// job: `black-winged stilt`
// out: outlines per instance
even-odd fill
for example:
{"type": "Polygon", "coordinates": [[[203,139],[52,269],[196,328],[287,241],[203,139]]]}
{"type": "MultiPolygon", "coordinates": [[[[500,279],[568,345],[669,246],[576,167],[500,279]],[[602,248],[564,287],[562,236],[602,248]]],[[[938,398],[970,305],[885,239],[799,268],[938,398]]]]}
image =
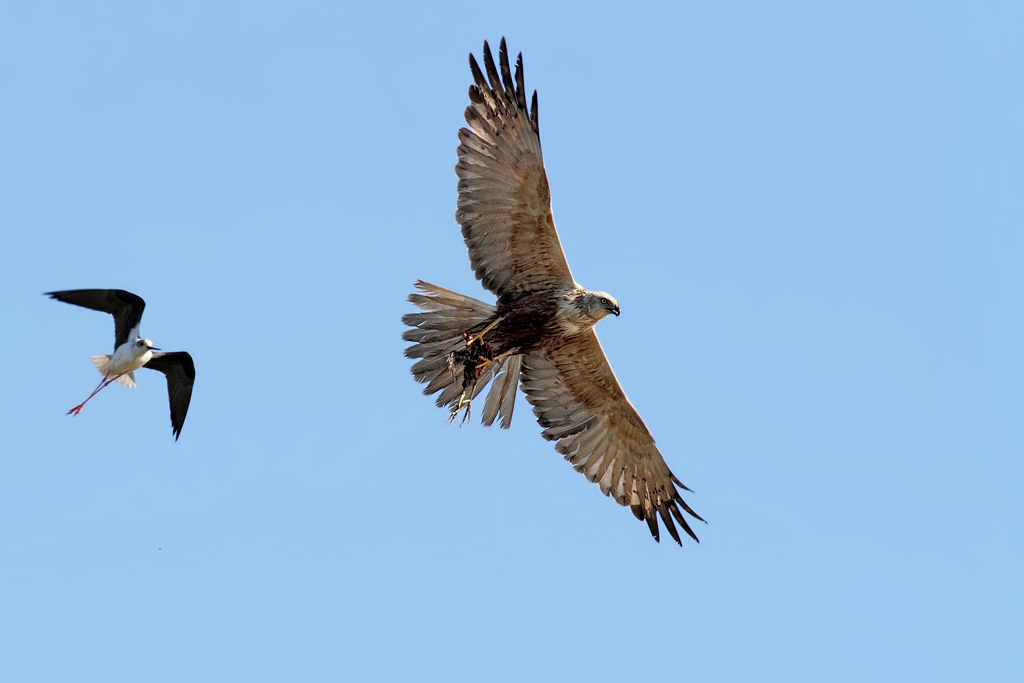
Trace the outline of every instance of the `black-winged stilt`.
{"type": "Polygon", "coordinates": [[[77,415],[88,401],[110,383],[116,381],[130,388],[135,388],[134,370],[144,367],[163,372],[167,378],[172,430],[176,441],[180,434],[190,402],[195,376],[195,369],[192,357],[186,352],[160,353],[150,340],[139,337],[141,319],[145,306],[143,298],[126,291],[115,289],[80,289],[45,293],[52,299],[112,314],[115,321],[115,343],[113,355],[90,356],[103,378],[100,383],[85,401],[71,409],[67,413],[77,415]]]}

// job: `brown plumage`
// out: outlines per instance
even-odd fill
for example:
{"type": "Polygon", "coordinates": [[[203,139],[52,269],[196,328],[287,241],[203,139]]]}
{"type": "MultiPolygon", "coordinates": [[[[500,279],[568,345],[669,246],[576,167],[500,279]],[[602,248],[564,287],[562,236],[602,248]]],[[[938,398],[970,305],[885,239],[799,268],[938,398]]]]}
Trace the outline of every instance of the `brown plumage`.
{"type": "Polygon", "coordinates": [[[668,468],[646,426],[621,389],[593,331],[593,325],[607,315],[620,313],[611,295],[586,290],[574,281],[561,248],[551,212],[549,188],[540,146],[536,91],[528,108],[520,53],[513,81],[506,46],[502,38],[497,66],[485,41],[483,50],[484,72],[470,54],[470,66],[473,76],[465,118],[470,127],[459,130],[457,214],[474,272],[485,288],[497,296],[497,305],[491,305],[426,282],[416,281],[417,292],[408,299],[425,312],[404,315],[407,357],[418,359],[411,371],[427,395],[438,393],[437,406],[450,408],[453,419],[491,382],[481,421],[489,427],[500,416],[502,429],[510,427],[517,385],[522,387],[547,440],[580,472],[621,505],[628,506],[638,519],[646,521],[655,540],[659,540],[659,517],[674,540],[681,545],[677,522],[690,537],[697,539],[682,512],[703,521],[681,498],[676,486],[688,491],[668,468]]]}

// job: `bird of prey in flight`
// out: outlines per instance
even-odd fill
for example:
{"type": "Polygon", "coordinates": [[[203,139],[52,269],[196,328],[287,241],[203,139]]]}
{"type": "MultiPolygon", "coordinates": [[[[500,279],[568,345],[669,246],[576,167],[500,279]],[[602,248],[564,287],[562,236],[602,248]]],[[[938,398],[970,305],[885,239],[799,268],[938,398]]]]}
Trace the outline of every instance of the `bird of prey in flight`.
{"type": "Polygon", "coordinates": [[[411,371],[427,395],[438,393],[437,406],[450,408],[449,422],[462,410],[467,420],[473,399],[491,383],[482,411],[482,422],[490,427],[499,416],[502,429],[510,427],[517,385],[523,390],[543,431],[543,435],[581,474],[647,524],[655,540],[659,540],[659,517],[673,539],[682,546],[676,523],[694,540],[698,540],[682,512],[703,521],[681,497],[678,488],[688,490],[671,472],[647,427],[622,390],[592,328],[604,317],[621,313],[612,295],[583,288],[572,277],[555,228],[540,144],[536,90],[529,106],[525,95],[522,54],[518,56],[513,80],[505,42],[502,38],[497,65],[486,41],[483,48],[483,71],[471,53],[469,60],[473,78],[465,117],[469,127],[459,130],[457,217],[476,277],[498,298],[495,306],[421,280],[409,300],[425,312],[405,314],[406,357],[417,359],[411,371]]]}
{"type": "Polygon", "coordinates": [[[151,340],[140,338],[140,325],[145,303],[142,298],[125,290],[109,289],[84,289],[52,292],[46,294],[56,300],[94,310],[112,314],[115,322],[115,343],[113,355],[95,355],[90,358],[104,378],[85,401],[69,410],[68,414],[78,415],[86,403],[102,389],[114,381],[135,389],[134,370],[144,367],[166,374],[172,430],[176,441],[179,437],[189,407],[195,376],[195,367],[191,356],[186,352],[163,353],[153,345],[151,340]]]}

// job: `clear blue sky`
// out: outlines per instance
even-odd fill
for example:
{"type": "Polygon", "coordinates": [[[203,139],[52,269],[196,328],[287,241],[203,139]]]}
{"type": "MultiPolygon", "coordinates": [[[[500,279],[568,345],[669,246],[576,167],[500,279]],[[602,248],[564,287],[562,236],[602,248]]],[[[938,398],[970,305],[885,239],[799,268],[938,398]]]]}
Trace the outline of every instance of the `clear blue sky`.
{"type": "Polygon", "coordinates": [[[676,3],[669,5],[506,3],[215,3],[166,3],[16,3],[0,14],[3,105],[0,109],[0,280],[5,296],[0,338],[6,385],[0,399],[0,667],[9,681],[425,680],[1022,681],[1024,414],[1024,11],[1020,3],[676,3]],[[616,295],[624,313],[597,326],[616,373],[703,517],[700,545],[655,544],[642,524],[588,483],[545,443],[521,395],[511,431],[451,425],[411,379],[400,336],[413,280],[421,277],[481,298],[455,221],[457,136],[471,83],[466,54],[502,37],[525,58],[527,89],[539,89],[542,140],[561,240],[578,281],[616,295]],[[121,287],[147,299],[143,333],[163,349],[191,351],[199,374],[181,441],[172,440],[162,375],[140,370],[138,390],[110,386],[77,417],[64,416],[99,381],[88,355],[111,352],[111,318],[43,298],[46,290],[121,287]]]}

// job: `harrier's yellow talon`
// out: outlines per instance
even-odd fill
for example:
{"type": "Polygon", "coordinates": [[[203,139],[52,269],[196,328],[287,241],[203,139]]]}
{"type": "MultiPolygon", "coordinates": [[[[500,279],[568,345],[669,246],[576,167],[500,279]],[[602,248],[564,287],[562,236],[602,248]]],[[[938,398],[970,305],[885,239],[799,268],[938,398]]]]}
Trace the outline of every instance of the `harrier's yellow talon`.
{"type": "Polygon", "coordinates": [[[496,319],[478,334],[474,336],[470,336],[466,343],[467,347],[476,342],[482,343],[484,335],[500,323],[505,318],[503,316],[496,319]]]}

